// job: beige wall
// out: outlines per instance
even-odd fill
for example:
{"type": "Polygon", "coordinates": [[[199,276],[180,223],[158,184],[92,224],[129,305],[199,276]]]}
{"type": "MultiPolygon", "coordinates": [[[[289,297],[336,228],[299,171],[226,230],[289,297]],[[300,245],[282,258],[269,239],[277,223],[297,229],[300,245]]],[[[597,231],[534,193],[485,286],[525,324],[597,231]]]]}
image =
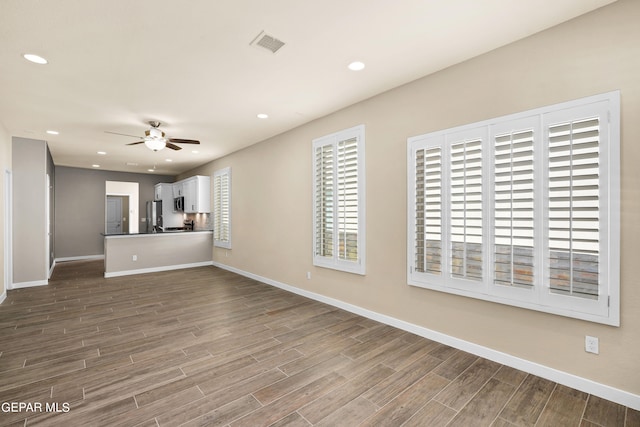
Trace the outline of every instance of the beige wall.
{"type": "Polygon", "coordinates": [[[47,147],[45,141],[16,137],[12,137],[12,162],[13,240],[13,285],[24,286],[46,284],[48,280],[49,264],[47,249],[46,227],[47,223],[46,210],[47,191],[46,178],[48,165],[47,160],[47,147]]]}
{"type": "Polygon", "coordinates": [[[0,300],[7,289],[7,285],[5,282],[5,273],[4,264],[6,255],[4,249],[5,240],[7,237],[4,232],[5,222],[5,201],[5,170],[11,170],[11,138],[0,121],[0,300]]]}
{"type": "Polygon", "coordinates": [[[605,8],[380,95],[187,173],[212,174],[215,169],[232,166],[232,220],[233,250],[214,249],[213,256],[216,262],[399,319],[640,396],[640,293],[635,262],[640,250],[640,43],[640,1],[622,0],[605,8]],[[408,286],[406,278],[406,140],[412,136],[618,89],[622,99],[622,146],[621,327],[612,327],[408,286]],[[367,276],[361,276],[312,267],[311,139],[359,124],[366,124],[367,276]],[[589,334],[600,338],[600,355],[584,353],[584,336],[589,334]],[[311,280],[306,279],[306,271],[311,271],[311,280]]]}

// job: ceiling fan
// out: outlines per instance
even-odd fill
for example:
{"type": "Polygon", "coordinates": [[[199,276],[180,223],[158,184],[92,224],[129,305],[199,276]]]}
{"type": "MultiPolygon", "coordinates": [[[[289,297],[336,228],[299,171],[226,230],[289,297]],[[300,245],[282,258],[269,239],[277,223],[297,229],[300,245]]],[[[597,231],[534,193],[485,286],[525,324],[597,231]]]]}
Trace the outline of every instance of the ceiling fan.
{"type": "MultiPolygon", "coordinates": [[[[158,129],[162,122],[156,121],[149,121],[150,128],[145,131],[145,136],[139,141],[127,144],[125,145],[135,145],[144,143],[147,147],[153,151],[159,151],[166,147],[175,150],[180,150],[183,148],[174,143],[185,144],[201,144],[198,140],[171,138],[165,137],[165,133],[159,129],[158,129]]],[[[104,132],[118,135],[129,136],[139,138],[141,138],[137,136],[113,132],[107,131],[104,132]]]]}

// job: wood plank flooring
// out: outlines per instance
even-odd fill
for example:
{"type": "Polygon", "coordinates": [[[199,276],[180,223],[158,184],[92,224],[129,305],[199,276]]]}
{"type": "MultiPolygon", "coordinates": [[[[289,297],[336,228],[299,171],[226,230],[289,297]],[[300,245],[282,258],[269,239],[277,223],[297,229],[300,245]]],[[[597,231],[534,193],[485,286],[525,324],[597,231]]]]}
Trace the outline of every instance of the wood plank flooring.
{"type": "Polygon", "coordinates": [[[0,311],[0,425],[7,426],[304,426],[640,426],[640,412],[525,373],[312,300],[212,267],[103,279],[103,261],[59,263],[49,286],[9,291],[0,311]],[[10,402],[32,403],[32,410],[10,411],[10,402]]]}

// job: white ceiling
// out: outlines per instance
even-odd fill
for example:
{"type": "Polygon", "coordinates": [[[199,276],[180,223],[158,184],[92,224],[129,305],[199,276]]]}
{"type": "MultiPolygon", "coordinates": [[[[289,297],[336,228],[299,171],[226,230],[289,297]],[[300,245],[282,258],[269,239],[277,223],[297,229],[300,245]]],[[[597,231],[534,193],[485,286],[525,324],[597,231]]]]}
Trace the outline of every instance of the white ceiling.
{"type": "Polygon", "coordinates": [[[155,165],[157,173],[174,175],[270,137],[367,98],[514,41],[613,2],[609,0],[241,0],[226,1],[198,0],[0,0],[0,121],[12,136],[47,140],[56,165],[90,168],[97,163],[103,169],[145,173],[155,165]],[[186,144],[181,152],[167,149],[154,153],[142,145],[124,146],[135,138],[104,133],[109,131],[142,136],[149,120],[158,120],[169,137],[201,140],[197,155],[191,152],[194,147],[186,144]],[[276,54],[249,44],[262,31],[287,43],[276,54]],[[48,59],[48,65],[36,65],[21,58],[24,53],[35,53],[48,59]],[[366,69],[356,72],[347,69],[348,63],[357,60],[366,63],[366,69]],[[257,119],[257,113],[268,113],[269,119],[257,119]],[[47,135],[46,130],[58,130],[59,135],[47,135]]]}

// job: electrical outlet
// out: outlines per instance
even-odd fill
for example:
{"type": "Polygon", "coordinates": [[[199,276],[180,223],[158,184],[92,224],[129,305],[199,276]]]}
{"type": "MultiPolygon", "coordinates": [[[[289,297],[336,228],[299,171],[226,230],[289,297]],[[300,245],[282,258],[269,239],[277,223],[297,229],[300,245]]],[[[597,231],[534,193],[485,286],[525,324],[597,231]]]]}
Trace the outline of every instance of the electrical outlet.
{"type": "Polygon", "coordinates": [[[310,280],[311,278],[311,273],[309,270],[306,274],[307,279],[310,280]]]}
{"type": "Polygon", "coordinates": [[[137,255],[132,255],[132,261],[137,261],[137,255]]]}
{"type": "Polygon", "coordinates": [[[585,351],[590,353],[599,354],[599,340],[597,337],[587,336],[585,338],[585,351]]]}

